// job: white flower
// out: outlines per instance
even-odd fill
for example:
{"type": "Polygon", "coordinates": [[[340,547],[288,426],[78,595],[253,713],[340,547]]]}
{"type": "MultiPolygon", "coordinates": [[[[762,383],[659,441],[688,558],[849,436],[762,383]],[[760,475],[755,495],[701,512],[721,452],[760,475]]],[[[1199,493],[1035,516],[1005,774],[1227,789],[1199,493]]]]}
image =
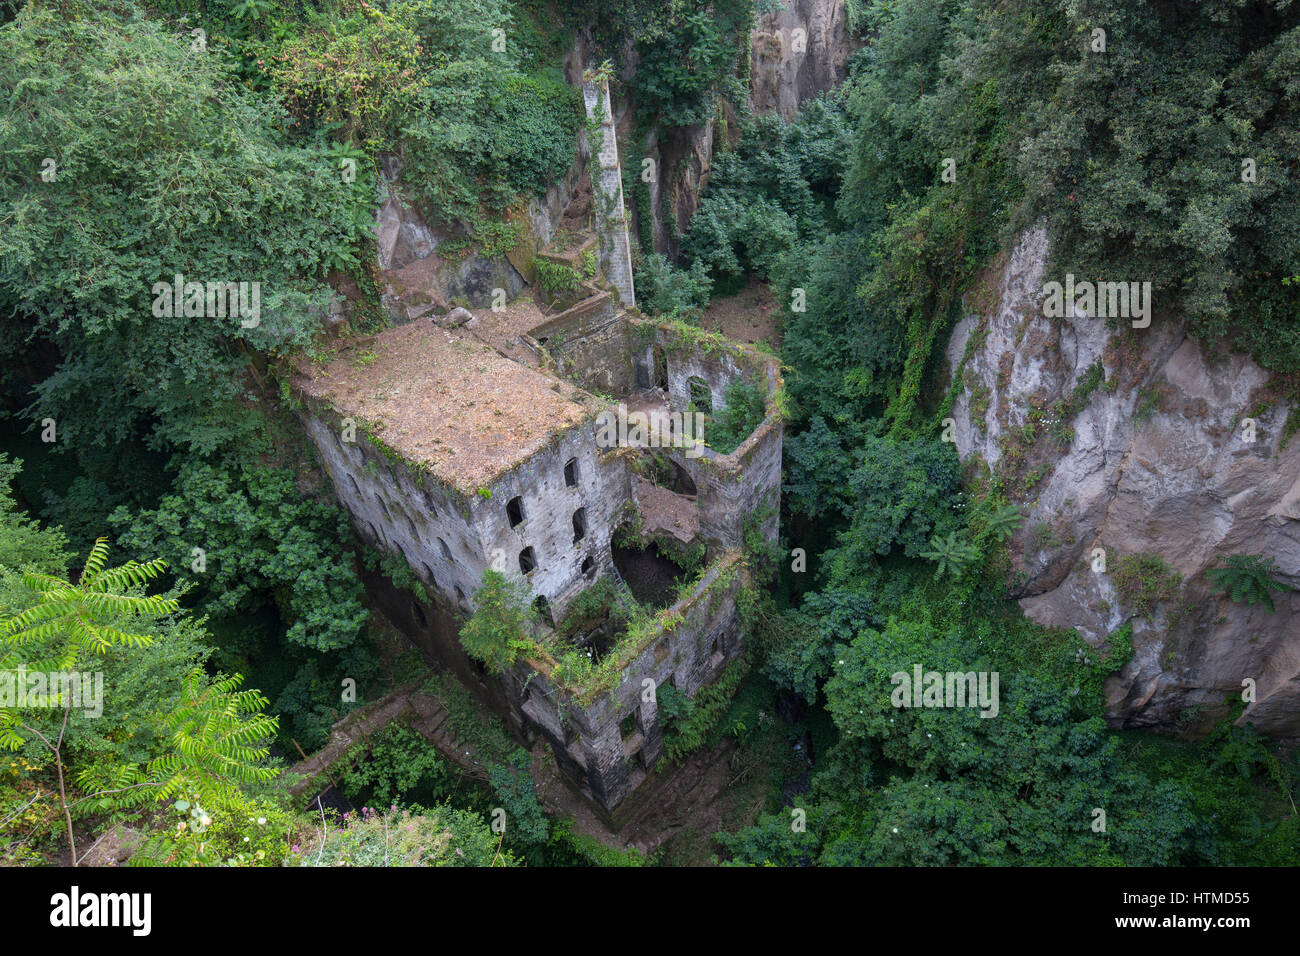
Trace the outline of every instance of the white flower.
{"type": "Polygon", "coordinates": [[[895,828],[892,828],[892,832],[896,835],[899,831],[897,827],[893,827],[895,828]]]}
{"type": "Polygon", "coordinates": [[[267,821],[265,817],[258,817],[257,822],[259,826],[265,826],[267,821]]]}

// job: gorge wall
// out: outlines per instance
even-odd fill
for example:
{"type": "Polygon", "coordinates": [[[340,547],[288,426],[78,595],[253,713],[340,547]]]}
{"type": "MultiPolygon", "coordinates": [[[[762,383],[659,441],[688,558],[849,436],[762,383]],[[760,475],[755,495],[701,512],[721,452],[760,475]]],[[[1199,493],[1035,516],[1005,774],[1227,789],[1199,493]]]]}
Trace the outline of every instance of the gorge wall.
{"type": "Polygon", "coordinates": [[[1048,238],[1040,231],[1025,234],[1003,262],[994,265],[967,301],[976,307],[957,324],[947,348],[948,367],[962,382],[952,413],[958,452],[968,462],[977,457],[1002,473],[1025,505],[1026,520],[1012,541],[1014,591],[1026,613],[1042,624],[1074,627],[1095,647],[1131,620],[1134,658],[1106,684],[1111,725],[1197,732],[1228,711],[1224,699],[1241,696],[1244,679],[1256,681],[1256,698],[1240,718],[1275,736],[1300,737],[1300,592],[1274,591],[1275,612],[1231,601],[1212,590],[1205,574],[1229,554],[1257,554],[1276,559],[1276,579],[1300,588],[1300,441],[1284,442],[1286,416],[1300,412],[1279,399],[1267,373],[1247,357],[1190,337],[1179,318],[1161,315],[1157,302],[1150,328],[1112,328],[1100,317],[1044,318],[1042,285],[1065,277],[1045,274],[1048,238]],[[1116,591],[1113,574],[1125,555],[1156,554],[1179,572],[1182,587],[1147,614],[1135,614],[1116,591]],[[1097,380],[1095,362],[1105,369],[1105,382],[1089,391],[1079,383],[1097,380]],[[1106,571],[1093,570],[1095,549],[1104,549],[1106,571]]]}
{"type": "Polygon", "coordinates": [[[792,118],[804,101],[841,84],[846,77],[848,59],[860,44],[850,33],[846,0],[787,0],[782,9],[759,16],[751,33],[750,78],[750,103],[755,112],[777,112],[787,119],[792,118]]]}

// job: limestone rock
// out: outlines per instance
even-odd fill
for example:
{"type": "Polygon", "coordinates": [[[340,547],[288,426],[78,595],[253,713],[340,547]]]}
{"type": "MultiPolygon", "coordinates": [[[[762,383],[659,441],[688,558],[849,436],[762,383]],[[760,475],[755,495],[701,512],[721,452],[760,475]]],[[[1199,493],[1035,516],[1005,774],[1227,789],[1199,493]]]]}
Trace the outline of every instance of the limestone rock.
{"type": "Polygon", "coordinates": [[[456,328],[466,324],[474,319],[474,315],[466,309],[457,306],[445,315],[434,319],[438,324],[446,328],[456,328]]]}
{"type": "Polygon", "coordinates": [[[1012,542],[1016,592],[1026,613],[1043,624],[1075,628],[1096,647],[1132,617],[1114,587],[1112,574],[1123,555],[1158,554],[1182,576],[1182,591],[1148,617],[1133,617],[1134,660],[1108,682],[1108,716],[1114,726],[1196,730],[1226,711],[1225,698],[1241,695],[1243,679],[1255,680],[1258,694],[1241,718],[1276,736],[1300,737],[1300,592],[1273,592],[1275,612],[1232,602],[1213,592],[1204,574],[1228,554],[1260,554],[1275,559],[1279,580],[1300,588],[1300,440],[1282,446],[1285,419],[1300,410],[1267,400],[1268,373],[1244,355],[1189,337],[1181,320],[1156,315],[1150,327],[1117,335],[1101,317],[1044,318],[1041,284],[1048,254],[1047,236],[1041,230],[1026,233],[989,283],[990,302],[958,322],[947,349],[948,364],[965,384],[953,408],[957,449],[963,458],[976,456],[1007,469],[1007,454],[1027,454],[1022,436],[1039,408],[1038,435],[1054,429],[1065,441],[1037,438],[1020,468],[1036,468],[1042,477],[1025,495],[1027,518],[1012,542]],[[1053,406],[1068,399],[1093,363],[1101,362],[1107,378],[1066,421],[1052,421],[1053,406]],[[1092,570],[1095,549],[1105,549],[1106,573],[1092,570]],[[1247,440],[1246,417],[1255,420],[1255,441],[1247,440]]]}
{"type": "Polygon", "coordinates": [[[804,101],[840,84],[846,76],[848,57],[860,45],[849,34],[845,0],[789,0],[781,10],[759,16],[751,35],[750,102],[756,112],[775,111],[787,119],[793,116],[804,101]]]}

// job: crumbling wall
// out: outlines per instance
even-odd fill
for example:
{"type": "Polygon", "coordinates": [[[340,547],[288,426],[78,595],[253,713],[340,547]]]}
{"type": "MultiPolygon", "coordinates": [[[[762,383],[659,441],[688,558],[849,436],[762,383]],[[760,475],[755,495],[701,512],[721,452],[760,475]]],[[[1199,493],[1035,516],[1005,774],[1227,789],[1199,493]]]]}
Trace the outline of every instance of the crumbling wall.
{"type": "Polygon", "coordinates": [[[742,377],[766,392],[766,413],[764,419],[741,445],[726,456],[706,448],[698,458],[675,453],[671,457],[689,473],[696,486],[701,532],[705,539],[725,548],[743,546],[744,527],[751,514],[760,513],[765,541],[776,541],[779,531],[779,503],[783,434],[779,397],[783,383],[775,360],[737,348],[694,348],[661,331],[659,337],[666,351],[669,406],[675,411],[685,411],[691,406],[690,379],[702,379],[710,388],[714,413],[725,407],[725,388],[742,377]]]}
{"type": "Polygon", "coordinates": [[[714,563],[691,594],[668,610],[679,622],[647,638],[619,676],[618,685],[585,704],[547,678],[554,663],[536,662],[520,665],[506,681],[523,702],[522,711],[552,747],[558,764],[573,780],[584,781],[583,792],[606,811],[612,812],[636,787],[662,755],[663,742],[657,709],[657,689],[670,684],[690,698],[702,687],[716,681],[728,665],[743,653],[744,642],[739,625],[736,598],[745,580],[742,557],[733,550],[714,563]],[[631,716],[631,733],[625,737],[621,728],[631,716]]]}
{"type": "Polygon", "coordinates": [[[746,524],[756,514],[766,542],[775,542],[779,534],[779,494],[781,479],[783,428],[780,421],[767,420],[732,455],[722,456],[707,448],[699,459],[681,459],[696,485],[701,536],[722,547],[743,547],[746,524]]]}
{"type": "Polygon", "coordinates": [[[619,510],[629,497],[630,477],[626,463],[616,457],[602,454],[596,443],[596,426],[591,422],[558,436],[554,442],[493,483],[490,497],[476,496],[471,506],[476,537],[486,543],[488,564],[526,581],[533,595],[544,596],[556,616],[595,578],[613,566],[610,543],[619,510]],[[532,548],[537,565],[531,573],[523,575],[518,558],[525,548],[532,548]],[[512,528],[507,504],[517,496],[521,501],[524,520],[512,528]],[[580,541],[574,541],[574,512],[584,509],[585,533],[580,541]],[[576,486],[566,484],[565,465],[572,460],[576,467],[576,486]],[[592,563],[585,572],[582,564],[590,558],[592,563]]]}
{"type": "Polygon", "coordinates": [[[531,339],[547,350],[554,361],[556,373],[577,384],[585,390],[608,395],[624,395],[630,393],[636,385],[630,330],[616,310],[610,293],[601,293],[582,302],[532,331],[531,339]]]}
{"type": "Polygon", "coordinates": [[[441,593],[453,606],[468,610],[472,591],[479,586],[486,563],[483,546],[463,498],[431,478],[418,474],[405,462],[389,459],[359,430],[354,441],[343,441],[343,431],[324,411],[308,408],[302,422],[316,447],[322,465],[330,477],[339,500],[352,517],[357,534],[378,547],[403,556],[415,574],[429,587],[441,593]]]}
{"type": "Polygon", "coordinates": [[[602,271],[619,294],[623,307],[628,308],[635,306],[633,276],[622,186],[622,175],[617,146],[614,115],[611,105],[607,80],[590,81],[584,77],[583,86],[584,102],[589,121],[598,124],[600,141],[596,159],[597,173],[593,177],[594,224],[600,239],[602,256],[602,271]]]}

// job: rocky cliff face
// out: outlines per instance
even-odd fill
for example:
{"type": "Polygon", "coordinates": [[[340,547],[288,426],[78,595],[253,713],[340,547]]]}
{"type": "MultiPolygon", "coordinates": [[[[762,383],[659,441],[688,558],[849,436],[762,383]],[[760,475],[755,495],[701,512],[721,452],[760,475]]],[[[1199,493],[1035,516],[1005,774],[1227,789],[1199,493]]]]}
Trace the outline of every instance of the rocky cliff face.
{"type": "Polygon", "coordinates": [[[964,460],[978,456],[1003,475],[1025,507],[1027,519],[1013,540],[1013,586],[1026,613],[1041,623],[1075,628],[1095,647],[1131,621],[1135,652],[1130,663],[1107,683],[1111,724],[1196,732],[1225,712],[1225,697],[1240,698],[1245,680],[1255,681],[1255,698],[1241,718],[1276,736],[1300,737],[1300,592],[1272,592],[1276,611],[1232,602],[1212,590],[1204,574],[1228,554],[1255,554],[1276,558],[1277,579],[1300,588],[1300,439],[1284,443],[1283,430],[1289,409],[1265,372],[1248,358],[1191,338],[1177,317],[1161,316],[1158,305],[1148,329],[1112,328],[1101,317],[1044,318],[1042,283],[1065,277],[1043,275],[1049,245],[1043,232],[1028,233],[967,300],[980,305],[957,325],[947,349],[949,366],[964,384],[952,411],[957,449],[964,460]],[[1176,571],[1181,580],[1168,585],[1147,614],[1117,573],[1139,555],[1156,555],[1176,571]]]}
{"type": "Polygon", "coordinates": [[[757,112],[776,111],[789,120],[804,101],[843,82],[848,58],[859,45],[849,33],[845,0],[788,0],[781,10],[759,16],[751,35],[750,103],[757,112]]]}
{"type": "MultiPolygon", "coordinates": [[[[749,105],[758,113],[777,112],[788,121],[805,101],[844,82],[848,58],[862,44],[849,33],[845,0],[789,0],[782,10],[758,16],[750,35],[749,105]]],[[[712,118],[696,126],[649,131],[640,145],[643,157],[653,160],[658,174],[649,184],[654,249],[675,259],[680,253],[680,238],[698,207],[701,193],[710,178],[714,149],[733,145],[739,135],[739,119],[729,105],[723,104],[719,122],[712,118]]],[[[635,118],[622,103],[618,105],[620,142],[628,142],[635,132],[635,118]]],[[[624,80],[629,80],[639,66],[633,47],[623,50],[624,80]]]]}

